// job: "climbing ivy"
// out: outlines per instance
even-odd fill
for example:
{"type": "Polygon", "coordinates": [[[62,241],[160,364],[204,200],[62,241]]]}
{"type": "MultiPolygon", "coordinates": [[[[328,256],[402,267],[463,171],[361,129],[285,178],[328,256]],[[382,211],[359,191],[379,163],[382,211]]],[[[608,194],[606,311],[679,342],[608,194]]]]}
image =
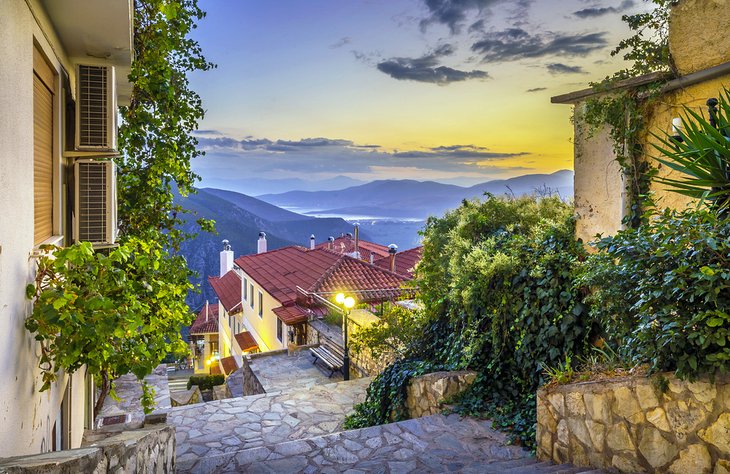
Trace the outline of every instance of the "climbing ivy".
{"type": "Polygon", "coordinates": [[[473,369],[479,374],[474,386],[459,400],[458,411],[488,416],[513,434],[515,440],[526,446],[534,446],[534,393],[543,381],[545,366],[555,366],[569,354],[581,355],[587,351],[592,331],[592,322],[583,303],[584,292],[575,283],[574,272],[578,261],[584,258],[584,248],[575,240],[572,207],[555,197],[506,199],[489,196],[483,201],[467,201],[441,218],[430,218],[425,226],[423,258],[417,269],[417,281],[424,310],[420,341],[409,346],[403,359],[390,366],[372,383],[366,400],[349,420],[350,426],[365,426],[405,417],[405,388],[411,377],[436,370],[473,369]]]}

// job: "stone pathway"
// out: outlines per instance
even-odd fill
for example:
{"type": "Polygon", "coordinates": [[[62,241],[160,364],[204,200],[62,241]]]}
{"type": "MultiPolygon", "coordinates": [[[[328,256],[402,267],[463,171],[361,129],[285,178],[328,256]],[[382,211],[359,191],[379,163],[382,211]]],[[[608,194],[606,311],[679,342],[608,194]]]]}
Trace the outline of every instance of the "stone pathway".
{"type": "Polygon", "coordinates": [[[600,472],[566,465],[558,466],[548,463],[539,463],[520,447],[508,446],[505,435],[492,429],[490,422],[450,415],[434,415],[392,424],[273,444],[202,458],[194,465],[183,466],[178,462],[178,472],[207,473],[232,473],[236,472],[257,473],[435,473],[450,472],[473,473],[509,473],[513,474],[544,473],[561,473],[566,474],[600,472]]]}
{"type": "Polygon", "coordinates": [[[177,466],[180,471],[206,472],[197,465],[204,459],[257,447],[269,446],[286,441],[310,438],[341,431],[345,417],[356,403],[362,402],[371,379],[358,379],[353,381],[315,386],[305,390],[276,392],[239,398],[235,398],[170,409],[167,422],[176,427],[177,457],[177,466]]]}

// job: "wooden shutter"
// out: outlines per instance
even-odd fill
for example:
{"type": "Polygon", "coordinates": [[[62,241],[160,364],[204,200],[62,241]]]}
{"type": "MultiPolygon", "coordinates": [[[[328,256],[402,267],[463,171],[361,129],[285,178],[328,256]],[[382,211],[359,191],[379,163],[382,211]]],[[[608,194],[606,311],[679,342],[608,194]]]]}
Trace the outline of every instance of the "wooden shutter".
{"type": "Polygon", "coordinates": [[[34,74],[33,78],[34,100],[34,244],[37,245],[51,237],[53,233],[53,143],[54,135],[53,131],[54,73],[38,50],[34,48],[34,74]]]}

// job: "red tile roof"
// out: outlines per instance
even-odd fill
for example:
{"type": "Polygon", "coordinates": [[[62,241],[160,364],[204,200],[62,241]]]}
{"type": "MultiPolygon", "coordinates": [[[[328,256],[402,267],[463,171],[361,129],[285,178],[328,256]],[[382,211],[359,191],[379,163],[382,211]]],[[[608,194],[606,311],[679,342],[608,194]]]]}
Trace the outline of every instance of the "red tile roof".
{"type": "MultiPolygon", "coordinates": [[[[410,279],[413,279],[413,270],[416,264],[421,260],[423,247],[419,246],[411,249],[396,253],[395,260],[395,272],[410,279]]],[[[374,264],[380,268],[388,270],[390,269],[390,256],[374,260],[374,264]]]]}
{"type": "Polygon", "coordinates": [[[310,250],[294,246],[263,253],[239,257],[235,262],[240,268],[283,305],[277,314],[288,325],[305,320],[305,315],[296,308],[291,308],[296,302],[299,295],[296,290],[297,286],[310,292],[325,292],[347,291],[356,293],[359,301],[371,301],[395,297],[400,293],[399,289],[406,278],[365,262],[321,248],[310,250]]]}
{"type": "Polygon", "coordinates": [[[222,374],[222,372],[219,364],[212,364],[210,367],[210,373],[211,375],[215,375],[222,374]]]}
{"type": "MultiPolygon", "coordinates": [[[[388,247],[375,243],[360,239],[358,243],[358,249],[362,260],[369,262],[372,253],[375,260],[388,255],[388,247]]],[[[341,254],[349,254],[355,252],[355,241],[354,237],[348,236],[342,236],[334,239],[332,251],[341,254]]],[[[329,249],[329,242],[327,241],[316,246],[317,249],[329,249]]]]}
{"type": "Polygon", "coordinates": [[[297,300],[296,286],[306,289],[310,287],[343,256],[326,250],[317,250],[309,251],[301,247],[291,246],[268,252],[243,256],[236,259],[235,263],[249,276],[253,279],[278,301],[285,306],[292,304],[297,300]]]}
{"type": "Polygon", "coordinates": [[[206,316],[206,306],[203,307],[190,328],[190,335],[198,335],[214,333],[218,333],[218,304],[211,304],[207,306],[208,310],[207,319],[206,316]]]}
{"type": "Polygon", "coordinates": [[[234,335],[234,337],[240,347],[241,351],[245,352],[255,350],[257,350],[259,347],[255,339],[251,333],[247,331],[245,331],[234,335]]]}
{"type": "Polygon", "coordinates": [[[238,366],[234,356],[228,356],[230,357],[220,358],[220,364],[223,372],[226,376],[230,374],[234,371],[238,369],[238,366]]]}
{"type": "Polygon", "coordinates": [[[293,325],[305,322],[309,319],[309,315],[313,313],[298,305],[295,304],[290,306],[283,306],[272,309],[273,311],[281,321],[287,325],[293,325]]]}
{"type": "Polygon", "coordinates": [[[223,277],[209,277],[209,281],[220,301],[229,314],[236,314],[242,310],[242,296],[241,298],[242,284],[241,279],[235,271],[231,270],[226,273],[223,277]]]}

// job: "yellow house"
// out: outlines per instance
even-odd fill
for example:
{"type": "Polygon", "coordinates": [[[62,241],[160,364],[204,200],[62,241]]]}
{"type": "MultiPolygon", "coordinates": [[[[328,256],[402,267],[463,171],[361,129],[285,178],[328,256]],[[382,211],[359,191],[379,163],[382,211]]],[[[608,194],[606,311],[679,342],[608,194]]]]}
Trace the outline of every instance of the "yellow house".
{"type": "MultiPolygon", "coordinates": [[[[643,160],[657,169],[662,177],[678,173],[660,165],[654,158],[659,154],[651,145],[657,141],[651,134],[663,135],[672,133],[672,121],[681,115],[685,106],[708,116],[706,103],[709,98],[717,98],[725,88],[730,88],[730,37],[727,33],[730,22],[730,11],[724,3],[711,0],[682,0],[673,6],[670,15],[669,42],[670,52],[678,75],[663,83],[660,97],[644,115],[645,131],[640,140],[644,153],[643,160]]],[[[607,128],[591,135],[583,119],[586,102],[600,95],[591,88],[551,98],[555,104],[570,104],[574,106],[574,192],[577,237],[586,242],[593,240],[596,234],[611,235],[621,228],[623,218],[629,214],[631,204],[625,188],[631,177],[625,176],[617,161],[607,128]]],[[[669,191],[653,182],[650,189],[655,193],[660,207],[682,208],[688,204],[689,198],[669,191]]],[[[661,75],[651,74],[622,82],[603,94],[609,94],[647,84],[661,79],[661,75]]]]}
{"type": "Polygon", "coordinates": [[[0,186],[0,329],[4,338],[0,364],[0,457],[31,454],[80,447],[84,429],[92,427],[95,387],[83,367],[71,375],[61,374],[48,392],[38,392],[42,384],[39,367],[40,347],[23,325],[32,308],[23,288],[33,280],[40,244],[66,245],[77,239],[110,245],[116,236],[114,166],[109,157],[116,155],[116,105],[128,102],[131,87],[127,80],[132,58],[133,0],[1,0],[0,5],[0,186]],[[91,186],[97,188],[100,213],[93,215],[78,202],[94,197],[87,193],[91,186]],[[96,218],[103,225],[92,233],[88,224],[96,218]],[[96,171],[108,179],[104,182],[92,177],[96,171]],[[99,106],[96,116],[90,105],[99,106]]]}

